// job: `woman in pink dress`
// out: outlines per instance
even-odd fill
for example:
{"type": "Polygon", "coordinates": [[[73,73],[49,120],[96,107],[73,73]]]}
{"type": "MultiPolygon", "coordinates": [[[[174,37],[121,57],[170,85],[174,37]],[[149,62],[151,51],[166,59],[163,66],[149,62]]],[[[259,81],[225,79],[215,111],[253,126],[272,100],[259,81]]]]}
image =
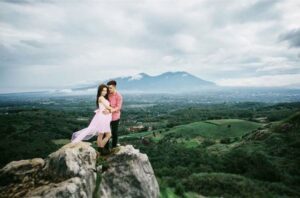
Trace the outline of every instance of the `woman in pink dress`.
{"type": "Polygon", "coordinates": [[[99,150],[103,155],[103,149],[106,143],[107,143],[111,136],[111,132],[110,123],[112,119],[112,113],[104,114],[103,111],[106,110],[110,111],[112,109],[108,100],[108,87],[104,84],[100,84],[102,85],[99,85],[97,93],[96,104],[98,108],[94,112],[96,113],[90,123],[88,127],[73,133],[72,135],[71,142],[74,143],[84,140],[88,140],[92,138],[94,136],[98,135],[97,142],[98,148],[99,146],[99,150]],[[105,139],[104,137],[103,139],[104,135],[105,133],[105,139]]]}

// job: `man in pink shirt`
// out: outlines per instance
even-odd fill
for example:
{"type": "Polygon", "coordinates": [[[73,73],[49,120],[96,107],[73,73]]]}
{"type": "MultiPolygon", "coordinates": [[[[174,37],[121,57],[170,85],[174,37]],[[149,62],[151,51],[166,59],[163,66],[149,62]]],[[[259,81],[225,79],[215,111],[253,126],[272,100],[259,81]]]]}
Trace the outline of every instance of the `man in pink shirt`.
{"type": "MultiPolygon", "coordinates": [[[[114,148],[117,146],[118,138],[118,127],[120,119],[121,114],[121,110],[123,101],[122,95],[117,91],[116,87],[117,83],[115,80],[112,80],[107,83],[109,91],[108,100],[109,98],[110,105],[113,109],[110,111],[112,114],[111,128],[112,134],[112,148],[114,148]]],[[[106,149],[109,150],[109,141],[105,146],[106,149]]]]}

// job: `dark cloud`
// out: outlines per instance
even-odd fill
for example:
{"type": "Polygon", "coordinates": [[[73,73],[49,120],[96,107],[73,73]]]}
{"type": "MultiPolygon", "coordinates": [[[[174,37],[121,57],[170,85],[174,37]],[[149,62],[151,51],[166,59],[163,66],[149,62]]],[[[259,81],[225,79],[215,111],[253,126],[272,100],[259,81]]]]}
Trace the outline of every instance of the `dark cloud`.
{"type": "Polygon", "coordinates": [[[289,43],[290,47],[293,47],[300,48],[300,28],[298,29],[294,29],[290,31],[280,35],[279,38],[280,41],[287,41],[289,43]]]}
{"type": "Polygon", "coordinates": [[[237,21],[244,22],[253,21],[272,20],[278,20],[281,16],[282,13],[278,12],[274,6],[282,0],[259,0],[253,4],[237,13],[236,18],[237,21]]]}
{"type": "Polygon", "coordinates": [[[45,45],[35,41],[25,40],[21,40],[19,44],[16,44],[9,47],[0,44],[0,59],[1,63],[2,63],[0,67],[7,67],[20,68],[25,66],[30,67],[33,65],[55,65],[60,64],[67,58],[73,55],[67,51],[63,51],[63,49],[56,48],[45,45]]]}
{"type": "Polygon", "coordinates": [[[22,4],[27,4],[42,3],[48,3],[52,1],[53,0],[4,0],[2,1],[7,3],[22,4]]]}
{"type": "Polygon", "coordinates": [[[20,42],[30,46],[33,47],[38,48],[42,48],[44,46],[43,43],[39,42],[35,40],[20,40],[20,42]]]}
{"type": "Polygon", "coordinates": [[[249,1],[247,4],[242,1],[233,1],[229,2],[226,0],[221,0],[219,1],[208,1],[204,4],[211,14],[209,20],[212,21],[214,26],[218,27],[222,27],[236,23],[260,22],[269,21],[279,20],[282,16],[282,12],[278,11],[276,7],[282,0],[263,0],[249,1]]]}

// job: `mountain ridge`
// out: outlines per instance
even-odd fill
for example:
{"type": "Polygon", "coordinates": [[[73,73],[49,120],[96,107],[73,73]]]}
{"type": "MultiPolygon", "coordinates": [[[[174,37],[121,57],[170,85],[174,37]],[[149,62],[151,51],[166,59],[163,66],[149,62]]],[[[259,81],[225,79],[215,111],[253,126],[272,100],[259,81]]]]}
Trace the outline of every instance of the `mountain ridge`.
{"type": "MultiPolygon", "coordinates": [[[[210,81],[204,80],[198,77],[187,72],[181,71],[174,72],[167,72],[157,75],[152,76],[145,73],[139,73],[135,75],[122,77],[112,78],[117,81],[117,85],[119,90],[123,91],[144,92],[163,92],[167,93],[177,91],[175,92],[186,91],[187,89],[194,90],[200,90],[204,88],[218,87],[214,82],[210,81]]],[[[85,90],[92,89],[97,87],[99,83],[105,83],[112,79],[108,79],[98,83],[95,82],[85,86],[79,85],[71,88],[72,91],[80,91],[85,90]]]]}

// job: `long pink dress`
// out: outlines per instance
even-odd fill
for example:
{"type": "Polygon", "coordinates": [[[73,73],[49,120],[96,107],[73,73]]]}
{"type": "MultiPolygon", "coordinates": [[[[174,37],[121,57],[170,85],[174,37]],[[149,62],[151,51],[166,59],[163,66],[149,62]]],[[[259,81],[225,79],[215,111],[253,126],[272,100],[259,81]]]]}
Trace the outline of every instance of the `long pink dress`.
{"type": "MultiPolygon", "coordinates": [[[[112,119],[112,115],[111,113],[106,115],[101,112],[104,110],[105,110],[105,106],[100,102],[99,103],[99,108],[94,111],[96,113],[90,123],[88,127],[85,128],[73,133],[72,135],[71,142],[74,143],[84,140],[88,140],[97,135],[100,133],[111,132],[110,123],[112,119]]],[[[106,105],[110,105],[109,101],[105,99],[104,101],[106,105]]]]}

